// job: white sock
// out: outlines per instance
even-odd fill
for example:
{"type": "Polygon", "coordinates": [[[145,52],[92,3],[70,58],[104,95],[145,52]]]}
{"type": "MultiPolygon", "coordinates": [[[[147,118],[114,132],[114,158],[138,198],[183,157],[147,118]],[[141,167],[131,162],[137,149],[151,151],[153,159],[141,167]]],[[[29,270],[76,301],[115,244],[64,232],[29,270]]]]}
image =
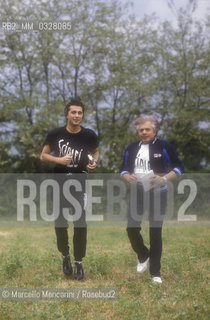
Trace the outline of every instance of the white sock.
{"type": "Polygon", "coordinates": [[[75,263],[82,264],[82,261],[79,261],[75,260],[75,263]]]}

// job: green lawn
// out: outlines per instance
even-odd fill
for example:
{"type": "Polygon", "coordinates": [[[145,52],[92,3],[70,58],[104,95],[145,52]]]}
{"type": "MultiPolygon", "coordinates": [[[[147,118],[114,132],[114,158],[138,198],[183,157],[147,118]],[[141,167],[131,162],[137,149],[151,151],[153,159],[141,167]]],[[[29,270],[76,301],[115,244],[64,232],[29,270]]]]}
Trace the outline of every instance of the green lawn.
{"type": "MultiPolygon", "coordinates": [[[[0,300],[0,319],[4,320],[15,319],[47,319],[106,319],[149,320],[186,319],[205,320],[209,319],[210,310],[209,305],[209,245],[210,241],[209,227],[204,224],[200,226],[184,226],[180,227],[166,222],[163,231],[163,243],[162,270],[163,285],[153,284],[148,271],[141,275],[135,273],[137,260],[129,244],[125,228],[121,226],[111,227],[90,227],[88,231],[88,242],[86,258],[84,260],[85,277],[84,281],[78,282],[72,278],[66,279],[61,270],[61,257],[57,251],[54,230],[50,228],[0,228],[0,234],[0,288],[118,288],[118,300],[101,300],[37,301],[12,301],[0,300]]],[[[143,231],[146,243],[148,243],[148,229],[145,224],[143,231]]],[[[69,228],[70,245],[72,241],[72,228],[69,228]]]]}

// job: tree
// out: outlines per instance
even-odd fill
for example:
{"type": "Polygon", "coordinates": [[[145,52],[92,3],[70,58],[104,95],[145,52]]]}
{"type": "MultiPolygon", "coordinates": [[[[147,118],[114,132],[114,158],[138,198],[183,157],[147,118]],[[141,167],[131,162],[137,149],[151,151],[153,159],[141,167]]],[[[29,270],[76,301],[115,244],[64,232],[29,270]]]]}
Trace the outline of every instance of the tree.
{"type": "Polygon", "coordinates": [[[164,136],[174,144],[181,155],[185,164],[186,170],[194,171],[202,169],[202,162],[206,164],[209,160],[209,129],[202,127],[203,122],[209,123],[208,108],[209,101],[208,90],[209,83],[208,74],[208,68],[209,60],[208,51],[209,43],[205,36],[204,28],[201,23],[192,21],[192,18],[186,11],[180,10],[178,17],[178,26],[175,30],[170,23],[164,23],[159,40],[159,57],[156,71],[157,75],[156,83],[159,101],[158,108],[162,109],[162,119],[164,136]]]}
{"type": "Polygon", "coordinates": [[[80,95],[85,103],[86,107],[85,117],[86,125],[97,130],[100,140],[101,158],[100,162],[101,170],[118,172],[125,146],[133,140],[137,139],[132,121],[142,113],[156,114],[161,124],[160,134],[175,145],[184,162],[186,169],[192,171],[198,171],[208,166],[209,156],[209,125],[208,111],[209,97],[208,90],[209,86],[208,73],[209,57],[208,53],[209,43],[207,36],[210,22],[196,22],[191,15],[196,7],[196,0],[189,1],[189,8],[177,10],[172,0],[170,4],[177,16],[177,27],[168,22],[160,23],[154,16],[146,17],[140,21],[125,14],[126,7],[121,7],[119,1],[79,0],[44,1],[38,0],[30,2],[7,0],[0,7],[0,13],[3,20],[9,19],[15,21],[18,13],[20,21],[69,21],[71,26],[68,30],[28,32],[2,32],[0,36],[1,51],[0,116],[1,127],[0,131],[1,171],[24,172],[38,172],[45,170],[40,163],[39,158],[45,134],[51,129],[64,124],[63,108],[71,95],[80,95]]]}

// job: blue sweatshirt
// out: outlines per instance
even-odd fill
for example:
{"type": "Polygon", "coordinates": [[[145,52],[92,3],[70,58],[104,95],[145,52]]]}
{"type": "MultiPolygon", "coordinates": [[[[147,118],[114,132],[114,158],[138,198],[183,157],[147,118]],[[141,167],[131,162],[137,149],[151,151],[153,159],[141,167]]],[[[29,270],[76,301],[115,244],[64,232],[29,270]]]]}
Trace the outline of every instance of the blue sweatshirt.
{"type": "MultiPolygon", "coordinates": [[[[149,145],[149,154],[150,166],[154,173],[155,174],[162,174],[167,173],[172,170],[178,175],[182,174],[184,170],[183,164],[174,150],[171,144],[166,141],[155,138],[149,145]]],[[[126,173],[133,174],[134,172],[135,160],[138,152],[142,143],[141,141],[136,141],[136,142],[129,144],[125,151],[124,158],[120,168],[120,172],[121,176],[126,173]]]]}

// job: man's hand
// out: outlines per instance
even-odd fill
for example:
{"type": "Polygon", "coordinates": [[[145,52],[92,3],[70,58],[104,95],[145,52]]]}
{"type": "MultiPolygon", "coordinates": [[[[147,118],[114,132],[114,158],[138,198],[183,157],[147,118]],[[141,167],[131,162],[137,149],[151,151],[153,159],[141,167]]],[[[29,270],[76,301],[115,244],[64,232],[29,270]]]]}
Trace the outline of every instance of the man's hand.
{"type": "Polygon", "coordinates": [[[152,186],[154,187],[159,185],[163,185],[165,182],[165,180],[163,179],[164,178],[158,175],[152,175],[154,176],[150,177],[150,181],[152,186]]]}
{"type": "Polygon", "coordinates": [[[69,165],[71,163],[72,159],[72,155],[70,154],[67,155],[63,157],[60,157],[59,159],[59,163],[62,165],[69,165]]]}
{"type": "Polygon", "coordinates": [[[124,179],[128,182],[132,184],[133,184],[137,183],[137,179],[136,175],[132,174],[125,174],[122,176],[123,178],[124,179]]]}
{"type": "Polygon", "coordinates": [[[92,164],[89,163],[87,166],[88,169],[93,170],[97,167],[96,166],[97,164],[94,160],[92,164]]]}

